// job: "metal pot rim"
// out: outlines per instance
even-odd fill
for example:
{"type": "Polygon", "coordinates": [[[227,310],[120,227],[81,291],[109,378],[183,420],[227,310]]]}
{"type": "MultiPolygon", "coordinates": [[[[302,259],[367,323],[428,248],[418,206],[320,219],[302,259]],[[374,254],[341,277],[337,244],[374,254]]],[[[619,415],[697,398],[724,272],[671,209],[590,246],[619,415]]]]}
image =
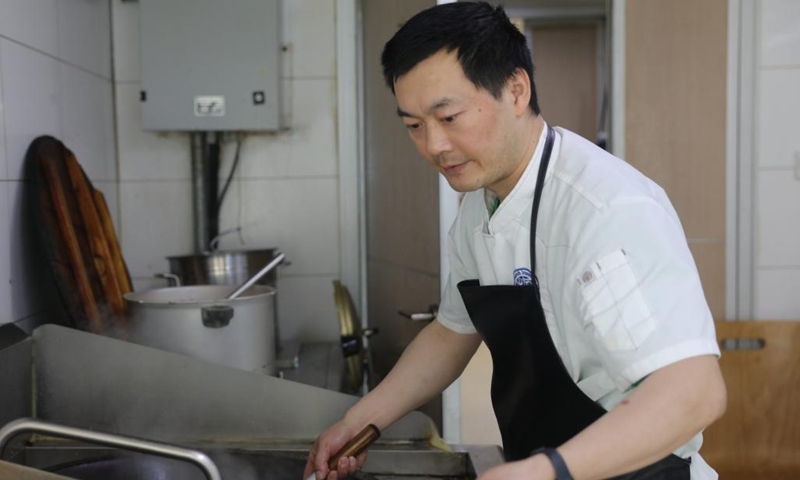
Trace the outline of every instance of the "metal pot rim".
{"type": "Polygon", "coordinates": [[[124,295],[125,300],[130,304],[142,305],[152,307],[178,308],[183,307],[199,307],[215,305],[242,304],[250,302],[260,302],[266,297],[274,296],[277,291],[273,288],[261,285],[254,285],[241,296],[231,301],[223,298],[236,287],[231,285],[193,285],[191,286],[161,288],[138,292],[130,292],[124,295]],[[200,292],[206,290],[206,297],[198,300],[166,299],[148,299],[147,296],[157,295],[164,295],[168,297],[178,297],[182,294],[188,297],[189,291],[200,292]],[[213,291],[214,295],[207,295],[213,291]]]}
{"type": "Polygon", "coordinates": [[[206,251],[198,253],[170,256],[165,257],[169,260],[178,260],[198,258],[209,258],[217,256],[256,254],[272,254],[279,250],[276,246],[275,248],[254,249],[248,250],[224,250],[206,251]]]}

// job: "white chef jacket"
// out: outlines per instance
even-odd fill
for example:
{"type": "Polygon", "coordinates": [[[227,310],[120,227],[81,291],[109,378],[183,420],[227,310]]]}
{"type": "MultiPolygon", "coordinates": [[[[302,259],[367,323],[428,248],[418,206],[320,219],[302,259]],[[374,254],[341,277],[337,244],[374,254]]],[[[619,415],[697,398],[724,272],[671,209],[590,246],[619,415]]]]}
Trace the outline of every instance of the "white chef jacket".
{"type": "MultiPolygon", "coordinates": [[[[652,372],[683,359],[706,354],[719,355],[713,321],[680,221],[664,191],[633,167],[572,132],[558,127],[539,208],[536,236],[536,272],[541,292],[541,301],[549,331],[569,374],[585,394],[609,411],[631,393],[634,386],[652,372]]],[[[479,279],[481,285],[510,285],[530,282],[530,222],[534,191],[547,130],[543,130],[531,161],[513,190],[491,216],[489,210],[497,197],[484,188],[465,195],[449,235],[450,273],[437,318],[442,325],[458,333],[476,333],[456,286],[462,280],[479,279]]],[[[696,454],[703,440],[700,433],[674,452],[683,458],[692,457],[691,474],[693,480],[717,479],[716,473],[696,454]]]]}

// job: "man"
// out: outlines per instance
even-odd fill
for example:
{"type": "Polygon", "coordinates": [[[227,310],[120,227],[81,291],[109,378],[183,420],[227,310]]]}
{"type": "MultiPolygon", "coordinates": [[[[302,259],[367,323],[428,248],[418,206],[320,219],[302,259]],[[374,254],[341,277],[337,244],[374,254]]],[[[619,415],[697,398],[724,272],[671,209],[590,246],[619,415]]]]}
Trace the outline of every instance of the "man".
{"type": "Polygon", "coordinates": [[[385,46],[382,59],[386,81],[396,96],[398,112],[419,152],[459,191],[467,192],[449,236],[450,276],[437,319],[418,335],[383,382],[348,411],[344,418],[319,436],[309,455],[306,476],[315,470],[318,479],[338,480],[357,472],[366,457],[341,459],[338,468],[329,472],[325,462],[365,425],[372,423],[382,429],[441,392],[461,373],[481,342],[485,341],[493,357],[492,398],[508,462],[487,472],[482,479],[598,479],[614,477],[644,479],[714,479],[716,475],[697,453],[702,442],[701,431],[724,413],[726,398],[720,371],[713,322],[679,220],[662,189],[627,164],[567,130],[548,126],[540,114],[533,79],[533,65],[522,34],[511,24],[502,9],[483,3],[452,3],[431,8],[410,19],[385,46]]]}

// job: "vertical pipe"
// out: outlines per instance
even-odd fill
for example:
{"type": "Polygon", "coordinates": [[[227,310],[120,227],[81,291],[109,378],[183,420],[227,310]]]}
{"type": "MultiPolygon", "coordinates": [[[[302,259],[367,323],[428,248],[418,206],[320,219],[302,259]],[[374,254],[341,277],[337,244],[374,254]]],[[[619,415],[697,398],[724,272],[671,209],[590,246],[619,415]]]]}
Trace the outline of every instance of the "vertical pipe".
{"type": "Polygon", "coordinates": [[[217,237],[219,233],[218,199],[219,185],[219,173],[221,158],[221,132],[215,132],[210,134],[210,140],[208,143],[208,153],[206,163],[206,192],[207,238],[206,246],[210,251],[210,241],[217,237]]]}
{"type": "Polygon", "coordinates": [[[190,138],[192,177],[193,212],[194,228],[194,248],[196,253],[201,253],[207,249],[210,240],[207,236],[207,221],[205,181],[206,174],[204,161],[205,157],[205,133],[192,132],[190,138]]]}

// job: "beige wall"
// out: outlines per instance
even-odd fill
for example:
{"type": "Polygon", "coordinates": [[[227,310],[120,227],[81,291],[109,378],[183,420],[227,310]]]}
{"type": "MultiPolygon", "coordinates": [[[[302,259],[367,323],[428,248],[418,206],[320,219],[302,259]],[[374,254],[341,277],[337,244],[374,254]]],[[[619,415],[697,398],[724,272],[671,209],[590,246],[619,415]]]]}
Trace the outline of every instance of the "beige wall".
{"type": "Polygon", "coordinates": [[[626,2],[626,47],[625,58],[626,106],[625,131],[627,160],[665,189],[680,217],[696,261],[709,305],[715,318],[722,319],[725,315],[725,278],[726,158],[727,0],[670,0],[636,0],[626,2]]]}

